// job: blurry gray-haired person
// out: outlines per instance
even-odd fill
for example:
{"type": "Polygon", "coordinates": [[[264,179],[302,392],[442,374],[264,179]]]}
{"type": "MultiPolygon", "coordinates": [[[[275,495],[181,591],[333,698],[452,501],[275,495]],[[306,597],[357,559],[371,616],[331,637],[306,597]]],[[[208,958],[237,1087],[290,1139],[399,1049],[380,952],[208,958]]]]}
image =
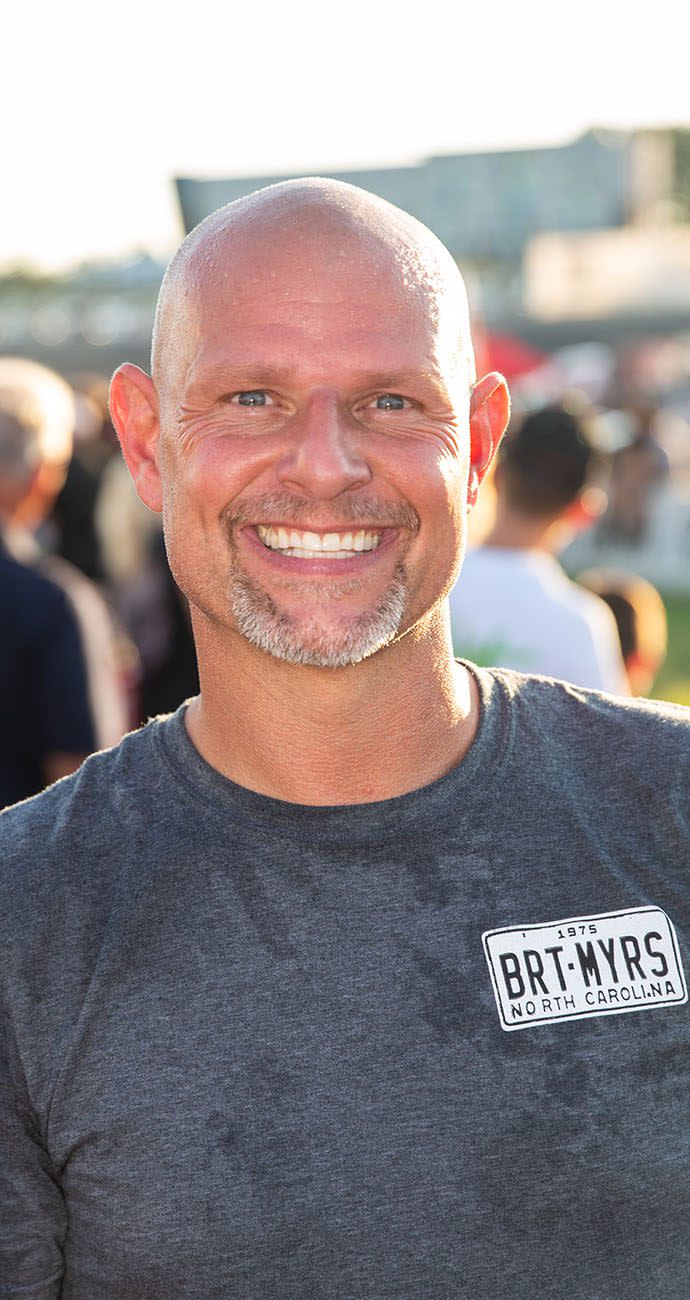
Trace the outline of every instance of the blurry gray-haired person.
{"type": "Polygon", "coordinates": [[[118,636],[107,606],[98,588],[73,565],[44,549],[36,538],[64,482],[73,447],[74,399],[71,388],[53,371],[30,360],[0,357],[0,406],[15,432],[11,440],[13,471],[3,474],[5,548],[15,559],[30,566],[61,587],[76,618],[87,671],[88,704],[94,731],[93,750],[116,744],[129,728],[129,702],[118,659],[118,636]]]}
{"type": "Polygon", "coordinates": [[[61,456],[72,416],[71,392],[57,377],[31,366],[34,387],[25,388],[26,363],[12,363],[12,369],[0,362],[0,807],[38,793],[45,785],[75,770],[97,743],[88,700],[86,667],[76,618],[59,584],[13,558],[5,543],[5,533],[42,474],[48,477],[53,467],[52,455],[61,456]],[[48,430],[48,411],[52,422],[48,430]]]}

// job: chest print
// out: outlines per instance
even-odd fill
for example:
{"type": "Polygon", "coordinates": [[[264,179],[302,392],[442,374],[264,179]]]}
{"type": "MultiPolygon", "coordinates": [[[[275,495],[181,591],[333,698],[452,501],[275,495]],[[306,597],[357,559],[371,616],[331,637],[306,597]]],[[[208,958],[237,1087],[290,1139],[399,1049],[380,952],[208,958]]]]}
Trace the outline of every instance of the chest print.
{"type": "Polygon", "coordinates": [[[557,1021],[660,1008],[687,1002],[687,988],[674,927],[668,916],[658,907],[639,908],[487,931],[482,938],[502,1029],[509,1031],[557,1021]]]}

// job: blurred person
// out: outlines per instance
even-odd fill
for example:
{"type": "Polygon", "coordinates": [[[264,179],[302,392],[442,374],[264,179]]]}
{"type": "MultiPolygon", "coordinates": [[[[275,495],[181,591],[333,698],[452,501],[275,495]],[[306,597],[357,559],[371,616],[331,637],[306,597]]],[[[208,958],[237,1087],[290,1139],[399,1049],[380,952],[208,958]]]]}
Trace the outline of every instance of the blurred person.
{"type": "Polygon", "coordinates": [[[100,502],[110,474],[121,466],[118,441],[110,416],[108,405],[109,380],[94,373],[83,373],[71,379],[77,414],[73,442],[73,449],[64,483],[54,502],[46,523],[53,531],[54,539],[50,548],[109,591],[109,574],[103,553],[103,540],[99,523],[100,502]]]}
{"type": "Polygon", "coordinates": [[[144,507],[136,493],[125,463],[119,456],[107,466],[103,474],[95,515],[95,525],[99,536],[105,572],[118,614],[137,649],[140,673],[138,697],[141,721],[175,709],[187,698],[197,693],[199,685],[188,603],[172,577],[167,560],[159,518],[144,507]]]}
{"type": "Polygon", "coordinates": [[[112,455],[112,450],[102,440],[103,418],[96,402],[85,393],[75,391],[76,418],[72,450],[63,483],[53,502],[42,527],[44,534],[50,530],[49,549],[76,567],[87,577],[98,584],[102,584],[105,577],[97,532],[95,526],[95,513],[103,464],[101,448],[112,455]]]}
{"type": "Polygon", "coordinates": [[[668,647],[668,632],[666,610],[661,595],[651,583],[641,577],[607,570],[592,569],[577,575],[577,582],[595,594],[609,606],[615,618],[630,692],[633,696],[647,696],[653,687],[655,680],[665,661],[668,647]]]}
{"type": "Polygon", "coordinates": [[[31,426],[25,420],[25,411],[41,410],[40,401],[52,372],[32,361],[0,357],[0,388],[4,393],[5,406],[26,433],[27,444],[39,458],[7,517],[4,534],[6,547],[15,558],[49,577],[62,588],[77,619],[87,668],[90,708],[96,734],[96,749],[117,743],[130,728],[132,708],[130,694],[131,652],[125,640],[114,626],[109,610],[97,587],[73,565],[42,547],[40,541],[41,529],[64,482],[71,454],[73,430],[62,429],[57,439],[47,411],[45,433],[36,443],[31,426]]]}
{"type": "Polygon", "coordinates": [[[200,695],[86,762],[69,781],[0,818],[0,991],[8,1014],[0,1052],[0,1200],[5,1192],[0,1264],[5,1291],[50,1300],[228,1300],[349,1300],[536,1299],[686,1300],[690,1264],[689,1013],[683,967],[690,954],[688,782],[690,711],[612,697],[541,678],[454,662],[447,599],[465,553],[467,519],[508,418],[507,385],[495,371],[476,379],[462,279],[451,256],[427,228],[377,197],[336,181],[309,179],[263,189],[214,214],[186,239],[167,270],[158,304],[150,375],[127,363],[112,377],[112,411],[140,498],[162,518],[173,574],[189,598],[200,667],[200,695]]]}
{"type": "Polygon", "coordinates": [[[640,546],[647,536],[652,508],[657,491],[669,477],[669,458],[655,435],[654,424],[656,409],[652,403],[638,398],[626,409],[632,425],[632,434],[629,442],[614,453],[611,461],[607,507],[597,529],[600,539],[625,545],[640,546]]]}
{"type": "Polygon", "coordinates": [[[549,406],[527,415],[515,432],[508,432],[494,475],[496,499],[494,524],[482,545],[467,553],[460,581],[449,597],[455,650],[475,660],[570,681],[581,686],[621,694],[629,693],[614,620],[605,603],[569,580],[555,556],[570,535],[587,521],[586,495],[594,454],[582,420],[561,406],[549,406]]]}
{"type": "Polygon", "coordinates": [[[52,478],[53,466],[63,458],[62,438],[67,444],[73,412],[69,388],[55,376],[39,368],[31,369],[32,388],[26,388],[27,370],[20,364],[8,370],[0,361],[0,639],[0,808],[24,799],[74,771],[97,744],[89,702],[86,668],[77,621],[59,584],[18,561],[9,552],[3,540],[10,520],[17,514],[38,477],[52,478]]]}

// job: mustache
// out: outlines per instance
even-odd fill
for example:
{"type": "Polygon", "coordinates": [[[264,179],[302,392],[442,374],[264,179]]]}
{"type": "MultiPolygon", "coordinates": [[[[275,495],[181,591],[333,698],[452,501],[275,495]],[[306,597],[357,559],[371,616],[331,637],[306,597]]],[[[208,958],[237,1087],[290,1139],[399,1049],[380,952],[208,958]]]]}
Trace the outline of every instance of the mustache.
{"type": "Polygon", "coordinates": [[[275,493],[262,495],[226,506],[221,515],[222,521],[227,528],[249,524],[270,524],[277,521],[299,525],[307,521],[314,526],[341,527],[345,525],[374,525],[380,528],[403,528],[416,533],[420,526],[419,516],[413,508],[402,503],[385,502],[361,495],[350,498],[343,497],[338,503],[316,503],[312,500],[298,497],[291,493],[275,493]]]}

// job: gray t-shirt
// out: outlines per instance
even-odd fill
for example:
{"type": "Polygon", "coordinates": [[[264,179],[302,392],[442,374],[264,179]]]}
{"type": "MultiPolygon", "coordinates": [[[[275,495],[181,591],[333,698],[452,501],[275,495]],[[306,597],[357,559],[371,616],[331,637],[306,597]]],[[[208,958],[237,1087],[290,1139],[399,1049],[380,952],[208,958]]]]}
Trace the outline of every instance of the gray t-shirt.
{"type": "Polygon", "coordinates": [[[0,1294],[64,1300],[458,1300],[686,1300],[690,1290],[690,1020],[683,971],[690,969],[689,813],[690,713],[682,708],[620,701],[555,682],[495,670],[478,672],[483,712],[476,740],[462,764],[433,785],[389,801],[336,809],[288,805],[237,787],[203,762],[186,735],[182,709],[85,762],[78,774],[0,818],[0,944],[6,1044],[0,1074],[0,1294]]]}

